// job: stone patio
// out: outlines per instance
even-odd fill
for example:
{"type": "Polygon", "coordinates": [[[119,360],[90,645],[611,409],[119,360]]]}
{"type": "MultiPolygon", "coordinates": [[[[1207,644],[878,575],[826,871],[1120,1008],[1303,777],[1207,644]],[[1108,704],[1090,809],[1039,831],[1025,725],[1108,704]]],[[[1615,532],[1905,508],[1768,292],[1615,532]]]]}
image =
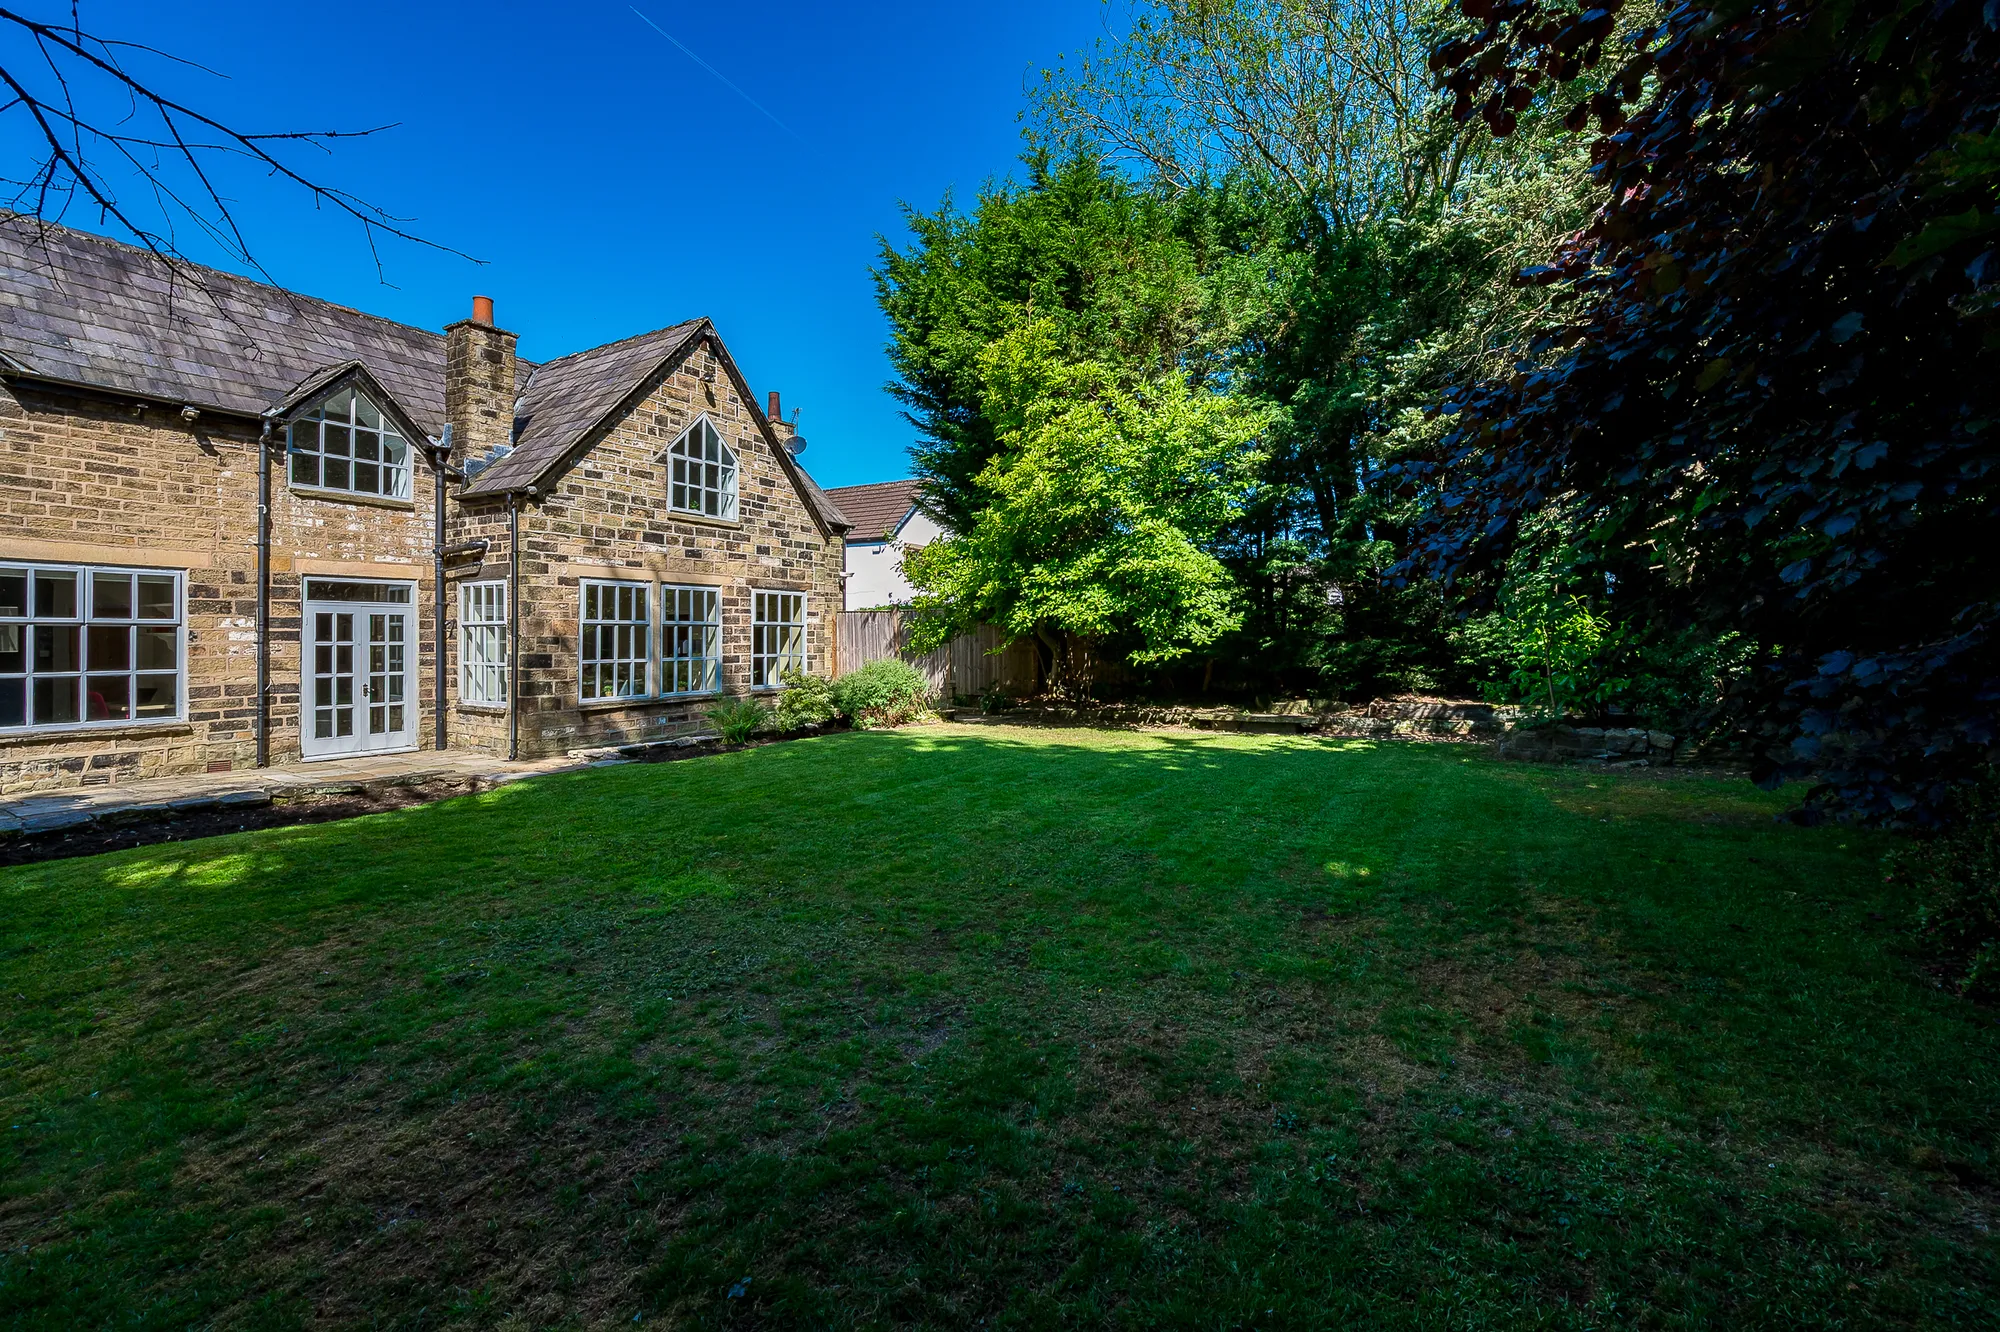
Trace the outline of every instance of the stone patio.
{"type": "Polygon", "coordinates": [[[335,760],[258,770],[195,774],[135,781],[119,785],[32,793],[0,798],[0,838],[64,831],[90,823],[121,824],[220,808],[266,805],[294,797],[343,794],[438,781],[461,781],[485,788],[528,778],[630,760],[631,755],[623,749],[584,751],[537,761],[511,762],[475,751],[430,751],[335,760]]]}

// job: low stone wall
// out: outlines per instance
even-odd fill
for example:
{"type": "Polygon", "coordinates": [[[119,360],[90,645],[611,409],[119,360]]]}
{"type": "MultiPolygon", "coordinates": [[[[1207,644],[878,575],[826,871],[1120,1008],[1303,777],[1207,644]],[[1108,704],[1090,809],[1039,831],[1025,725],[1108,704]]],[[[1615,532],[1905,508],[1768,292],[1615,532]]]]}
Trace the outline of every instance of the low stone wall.
{"type": "Polygon", "coordinates": [[[1666,765],[1674,763],[1678,747],[1677,737],[1667,733],[1636,728],[1577,727],[1565,724],[1540,724],[1509,729],[1499,742],[1498,753],[1504,759],[1544,762],[1595,762],[1630,765],[1666,765]]]}
{"type": "MultiPolygon", "coordinates": [[[[1474,742],[1496,740],[1519,715],[1516,709],[1468,701],[1407,698],[1375,701],[1368,704],[1330,710],[1302,700],[1282,701],[1261,712],[1228,706],[1204,707],[1173,705],[1031,702],[1008,709],[1007,715],[1022,720],[1107,727],[1183,727],[1191,729],[1274,734],[1315,734],[1334,737],[1474,742]]],[[[966,720],[980,716],[975,709],[956,709],[953,715],[966,720]]]]}
{"type": "Polygon", "coordinates": [[[1361,738],[1419,739],[1469,742],[1498,738],[1517,715],[1517,710],[1477,702],[1428,699],[1377,700],[1359,708],[1324,714],[1315,727],[1320,734],[1361,738]]]}

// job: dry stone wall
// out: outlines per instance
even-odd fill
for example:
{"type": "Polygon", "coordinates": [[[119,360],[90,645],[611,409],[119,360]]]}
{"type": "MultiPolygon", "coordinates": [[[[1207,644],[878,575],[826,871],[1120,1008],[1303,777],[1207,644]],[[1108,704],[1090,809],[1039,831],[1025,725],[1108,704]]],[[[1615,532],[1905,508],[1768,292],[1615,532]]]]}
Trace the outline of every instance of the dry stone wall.
{"type": "Polygon", "coordinates": [[[1636,728],[1581,727],[1564,724],[1541,724],[1514,727],[1500,740],[1499,753],[1502,758],[1527,761],[1554,762],[1601,762],[1609,764],[1673,764],[1679,748],[1676,737],[1668,733],[1636,728]]]}

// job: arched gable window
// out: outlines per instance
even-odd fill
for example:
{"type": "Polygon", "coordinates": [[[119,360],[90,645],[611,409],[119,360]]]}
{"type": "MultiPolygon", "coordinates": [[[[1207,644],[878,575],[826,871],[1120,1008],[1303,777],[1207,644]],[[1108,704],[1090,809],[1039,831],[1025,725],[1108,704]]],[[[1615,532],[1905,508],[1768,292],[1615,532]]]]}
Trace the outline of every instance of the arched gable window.
{"type": "Polygon", "coordinates": [[[738,461],[706,416],[700,418],[669,448],[671,510],[732,521],[737,517],[738,461]]]}
{"type": "Polygon", "coordinates": [[[333,393],[293,419],[289,426],[290,483],[295,487],[406,499],[410,496],[410,451],[407,441],[367,395],[350,386],[333,393]]]}

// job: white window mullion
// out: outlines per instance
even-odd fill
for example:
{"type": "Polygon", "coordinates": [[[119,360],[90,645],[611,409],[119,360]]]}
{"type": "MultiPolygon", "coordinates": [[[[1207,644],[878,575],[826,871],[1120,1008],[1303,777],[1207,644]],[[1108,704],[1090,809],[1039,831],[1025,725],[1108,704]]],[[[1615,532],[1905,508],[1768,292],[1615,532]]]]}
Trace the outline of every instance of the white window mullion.
{"type": "Polygon", "coordinates": [[[371,398],[350,386],[327,396],[288,424],[288,477],[294,489],[373,495],[402,500],[410,497],[409,445],[371,398]]]}
{"type": "Polygon", "coordinates": [[[738,459],[706,415],[697,419],[668,449],[670,510],[734,522],[738,512],[738,459]]]}
{"type": "Polygon", "coordinates": [[[717,589],[710,587],[669,585],[661,587],[661,693],[668,695],[699,695],[717,692],[720,687],[720,597],[717,589]]]}
{"type": "Polygon", "coordinates": [[[176,571],[0,563],[0,731],[53,729],[181,719],[185,695],[184,579],[176,571]]]}
{"type": "Polygon", "coordinates": [[[647,583],[583,580],[579,589],[579,691],[583,701],[647,697],[651,691],[651,585],[647,583]]]}
{"type": "Polygon", "coordinates": [[[800,593],[754,590],[752,626],[752,688],[773,689],[782,687],[782,674],[789,670],[805,671],[807,664],[805,645],[805,595],[800,593]]]}
{"type": "Polygon", "coordinates": [[[491,706],[504,706],[507,701],[507,636],[506,583],[497,581],[463,584],[461,590],[460,641],[461,647],[460,702],[491,706]]]}

